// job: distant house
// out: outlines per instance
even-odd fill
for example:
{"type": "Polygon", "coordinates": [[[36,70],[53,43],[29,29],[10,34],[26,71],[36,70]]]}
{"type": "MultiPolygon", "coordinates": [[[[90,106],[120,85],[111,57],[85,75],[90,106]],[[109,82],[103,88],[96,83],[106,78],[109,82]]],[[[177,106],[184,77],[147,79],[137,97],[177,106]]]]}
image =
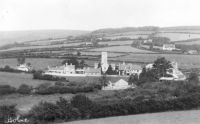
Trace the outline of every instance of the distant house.
{"type": "Polygon", "coordinates": [[[88,76],[100,76],[101,74],[101,69],[99,68],[86,68],[85,71],[85,75],[88,76]]]}
{"type": "Polygon", "coordinates": [[[142,67],[139,65],[129,64],[121,63],[123,64],[119,64],[118,71],[119,71],[119,75],[128,75],[135,74],[140,75],[140,74],[142,71],[142,67]]]}
{"type": "Polygon", "coordinates": [[[27,72],[31,69],[30,68],[28,65],[24,64],[20,64],[20,65],[16,67],[17,70],[27,72]]]}
{"type": "Polygon", "coordinates": [[[112,83],[110,80],[109,83],[106,87],[103,87],[103,90],[121,90],[129,88],[134,88],[137,86],[133,85],[129,85],[128,82],[122,79],[118,80],[119,81],[112,83]]]}
{"type": "Polygon", "coordinates": [[[169,51],[176,50],[175,44],[163,44],[163,48],[161,49],[169,51]]]}
{"type": "Polygon", "coordinates": [[[153,40],[152,39],[148,39],[143,41],[144,45],[146,43],[152,43],[153,40]]]}
{"type": "Polygon", "coordinates": [[[190,50],[186,53],[191,54],[198,54],[198,51],[196,50],[190,50]]]}

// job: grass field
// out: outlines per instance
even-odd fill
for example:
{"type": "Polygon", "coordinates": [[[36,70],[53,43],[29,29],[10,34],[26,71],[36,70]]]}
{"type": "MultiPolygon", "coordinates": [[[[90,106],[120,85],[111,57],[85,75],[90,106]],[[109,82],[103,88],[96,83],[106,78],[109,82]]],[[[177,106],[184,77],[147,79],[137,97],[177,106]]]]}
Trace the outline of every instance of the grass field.
{"type": "MultiPolygon", "coordinates": [[[[55,59],[39,58],[26,58],[26,63],[30,62],[32,65],[33,69],[37,69],[35,70],[47,68],[48,66],[52,66],[61,65],[62,59],[55,59]]],[[[9,65],[11,67],[16,67],[18,63],[17,60],[18,59],[13,58],[11,59],[0,59],[0,67],[4,67],[5,65],[9,65]]]]}
{"type": "Polygon", "coordinates": [[[78,121],[63,123],[58,123],[61,124],[98,124],[199,124],[200,120],[200,110],[193,110],[189,111],[184,111],[166,112],[157,113],[145,114],[134,115],[124,116],[112,117],[99,119],[87,120],[78,121]]]}
{"type": "Polygon", "coordinates": [[[200,40],[195,40],[197,41],[184,42],[176,42],[176,44],[180,44],[191,45],[200,45],[200,40]]]}
{"type": "MultiPolygon", "coordinates": [[[[32,107],[42,101],[53,102],[53,103],[57,101],[60,97],[62,97],[69,100],[70,99],[76,94],[60,94],[44,95],[26,95],[14,94],[10,94],[12,95],[8,95],[2,96],[0,98],[0,105],[10,105],[14,104],[17,105],[17,109],[20,110],[18,111],[24,113],[31,109],[31,107],[32,107]]],[[[90,93],[85,93],[85,95],[89,97],[91,99],[97,99],[103,97],[107,97],[113,95],[114,92],[115,94],[115,91],[96,91],[98,92],[90,93]]]]}
{"type": "Polygon", "coordinates": [[[143,50],[131,47],[132,46],[113,46],[111,47],[107,47],[101,48],[91,49],[88,51],[100,51],[115,52],[125,52],[140,53],[153,53],[153,52],[145,50],[143,50]]]}
{"type": "Polygon", "coordinates": [[[99,44],[103,44],[112,45],[130,45],[134,42],[131,40],[127,40],[129,41],[111,41],[103,42],[99,42],[99,44]]]}
{"type": "Polygon", "coordinates": [[[33,80],[32,77],[32,75],[31,74],[19,73],[14,73],[4,72],[0,72],[0,85],[7,85],[7,84],[17,88],[22,84],[26,84],[34,87],[40,84],[47,82],[53,83],[56,81],[52,82],[54,81],[37,80],[33,80]]]}
{"type": "Polygon", "coordinates": [[[33,49],[46,48],[62,47],[76,46],[80,45],[82,43],[67,43],[69,44],[65,44],[51,45],[47,45],[33,46],[19,47],[15,47],[4,50],[0,50],[0,51],[4,51],[17,50],[33,49]]]}
{"type": "Polygon", "coordinates": [[[200,34],[185,33],[157,33],[156,36],[159,37],[167,37],[172,41],[178,41],[191,39],[200,38],[200,34]]]}
{"type": "Polygon", "coordinates": [[[130,55],[119,57],[113,58],[113,60],[127,61],[136,62],[140,62],[151,63],[157,59],[159,57],[165,57],[167,60],[174,61],[178,62],[179,67],[182,68],[186,69],[193,68],[200,68],[200,56],[198,55],[191,55],[175,54],[130,54],[130,55]]]}
{"type": "MultiPolygon", "coordinates": [[[[90,55],[101,56],[101,52],[99,51],[81,51],[81,55],[90,55]]],[[[121,53],[113,52],[109,52],[108,55],[108,57],[116,57],[124,55],[126,55],[126,53],[121,53]]]]}

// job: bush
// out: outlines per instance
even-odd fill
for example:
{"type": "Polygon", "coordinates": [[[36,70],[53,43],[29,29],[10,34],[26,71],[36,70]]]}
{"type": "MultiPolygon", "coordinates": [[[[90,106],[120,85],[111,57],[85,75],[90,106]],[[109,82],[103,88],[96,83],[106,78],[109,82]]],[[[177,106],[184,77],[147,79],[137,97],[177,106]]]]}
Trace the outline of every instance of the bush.
{"type": "Polygon", "coordinates": [[[79,94],[79,95],[74,96],[71,101],[72,106],[76,108],[78,108],[79,112],[80,111],[82,119],[83,118],[90,118],[92,116],[92,112],[93,108],[95,105],[89,98],[84,95],[79,94]]]}
{"type": "Polygon", "coordinates": [[[60,119],[62,119],[66,121],[72,120],[79,119],[81,115],[78,109],[73,107],[70,102],[65,99],[61,97],[60,97],[59,101],[56,102],[56,104],[59,108],[61,114],[60,119]]]}
{"type": "Polygon", "coordinates": [[[0,123],[2,123],[2,124],[6,121],[11,117],[15,117],[16,116],[17,108],[16,110],[16,105],[4,105],[0,106],[0,123]]]}
{"type": "Polygon", "coordinates": [[[3,68],[0,68],[0,71],[4,72],[8,72],[21,73],[22,71],[14,69],[7,65],[3,68]]]}
{"type": "Polygon", "coordinates": [[[31,115],[31,120],[32,120],[36,123],[37,121],[44,122],[51,122],[55,120],[60,117],[60,112],[58,106],[52,103],[45,102],[41,102],[36,106],[35,106],[30,110],[29,115],[30,117],[31,115]]]}
{"type": "Polygon", "coordinates": [[[48,84],[46,83],[42,84],[37,87],[36,86],[36,90],[35,93],[38,94],[44,95],[49,94],[53,94],[58,93],[62,94],[67,93],[74,93],[72,94],[78,93],[82,93],[93,92],[94,90],[99,88],[100,87],[96,84],[86,85],[85,84],[81,85],[75,85],[71,86],[70,84],[70,86],[63,84],[65,83],[58,82],[56,83],[53,85],[52,86],[49,82],[48,84]]]}
{"type": "Polygon", "coordinates": [[[64,81],[67,80],[63,77],[55,77],[51,75],[44,75],[43,76],[42,71],[35,71],[33,74],[33,79],[45,80],[54,81],[64,81]]]}
{"type": "Polygon", "coordinates": [[[23,94],[30,94],[32,90],[32,87],[28,85],[24,84],[20,85],[17,91],[18,93],[23,94]]]}
{"type": "Polygon", "coordinates": [[[2,95],[11,94],[16,92],[16,88],[12,87],[9,85],[0,85],[0,95],[2,95]]]}

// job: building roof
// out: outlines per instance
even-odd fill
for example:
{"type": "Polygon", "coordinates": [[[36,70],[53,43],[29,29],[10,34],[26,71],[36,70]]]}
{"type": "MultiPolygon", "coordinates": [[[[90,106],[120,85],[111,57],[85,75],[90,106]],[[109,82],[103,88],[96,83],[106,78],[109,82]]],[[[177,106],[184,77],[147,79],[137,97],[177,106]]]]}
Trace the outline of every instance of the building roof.
{"type": "Polygon", "coordinates": [[[85,68],[85,73],[100,73],[101,71],[98,67],[97,69],[95,68],[87,68],[86,70],[85,68]]]}

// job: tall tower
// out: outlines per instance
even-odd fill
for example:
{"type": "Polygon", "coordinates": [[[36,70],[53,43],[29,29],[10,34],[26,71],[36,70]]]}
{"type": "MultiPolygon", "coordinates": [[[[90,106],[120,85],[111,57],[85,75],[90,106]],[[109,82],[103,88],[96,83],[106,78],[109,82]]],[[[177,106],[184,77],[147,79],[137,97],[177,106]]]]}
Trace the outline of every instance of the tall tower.
{"type": "Polygon", "coordinates": [[[102,52],[101,55],[101,64],[102,72],[105,73],[107,71],[108,67],[107,54],[107,52],[102,52]]]}

